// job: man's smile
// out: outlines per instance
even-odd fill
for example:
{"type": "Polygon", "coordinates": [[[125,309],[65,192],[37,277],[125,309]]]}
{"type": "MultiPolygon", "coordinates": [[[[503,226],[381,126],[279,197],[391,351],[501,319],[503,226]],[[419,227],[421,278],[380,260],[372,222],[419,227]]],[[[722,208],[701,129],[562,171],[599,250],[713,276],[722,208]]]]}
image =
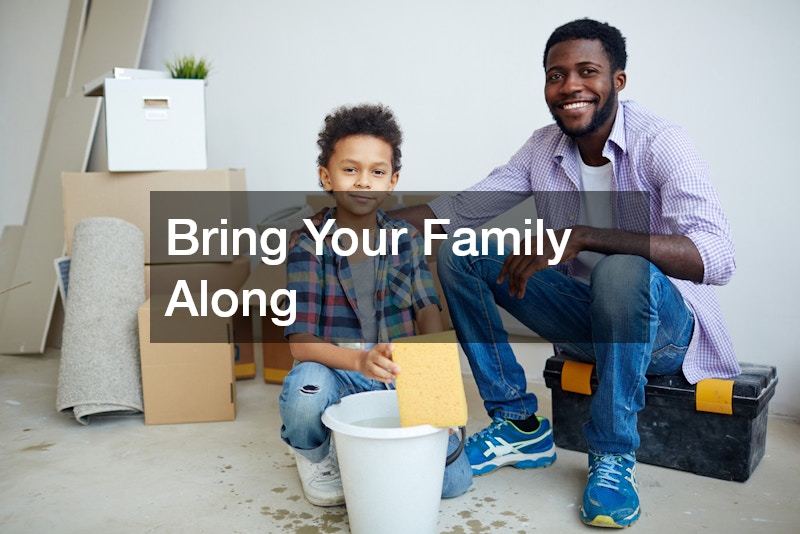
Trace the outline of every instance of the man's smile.
{"type": "Polygon", "coordinates": [[[590,101],[582,101],[578,102],[563,104],[558,107],[565,110],[574,110],[581,109],[588,106],[593,103],[590,101]]]}

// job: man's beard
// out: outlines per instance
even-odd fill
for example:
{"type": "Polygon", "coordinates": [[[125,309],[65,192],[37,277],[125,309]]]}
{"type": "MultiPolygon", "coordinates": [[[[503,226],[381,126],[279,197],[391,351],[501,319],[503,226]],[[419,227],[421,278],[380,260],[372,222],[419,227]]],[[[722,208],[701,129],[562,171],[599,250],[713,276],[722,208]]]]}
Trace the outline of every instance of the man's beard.
{"type": "Polygon", "coordinates": [[[606,102],[603,106],[594,113],[590,122],[587,126],[579,129],[567,129],[558,116],[551,112],[556,123],[564,134],[572,138],[578,138],[587,136],[598,130],[609,118],[614,111],[614,107],[616,102],[616,89],[612,86],[606,102]]]}

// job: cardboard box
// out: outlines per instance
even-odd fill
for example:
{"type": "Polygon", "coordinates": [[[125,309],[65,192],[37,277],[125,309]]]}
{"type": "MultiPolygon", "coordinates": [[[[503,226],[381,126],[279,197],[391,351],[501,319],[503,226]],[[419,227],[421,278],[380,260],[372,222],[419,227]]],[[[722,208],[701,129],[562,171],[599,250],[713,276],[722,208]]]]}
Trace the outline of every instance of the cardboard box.
{"type": "Polygon", "coordinates": [[[284,336],[284,327],[275,325],[272,321],[272,316],[261,317],[262,341],[263,375],[265,383],[281,384],[293,366],[295,361],[291,353],[290,347],[284,336]]]}
{"type": "MultiPolygon", "coordinates": [[[[764,454],[767,429],[768,403],[774,394],[777,381],[776,369],[772,366],[741,363],[742,375],[730,380],[704,380],[695,385],[690,385],[682,375],[649,376],[645,389],[645,407],[638,413],[638,427],[641,443],[636,455],[638,461],[725,480],[746,481],[755,469],[764,454]]],[[[597,376],[592,364],[575,361],[564,354],[548,358],[544,372],[545,383],[552,393],[553,432],[555,444],[563,448],[584,452],[588,449],[583,432],[583,423],[589,419],[592,397],[597,387],[597,376]]]]}
{"type": "Polygon", "coordinates": [[[166,79],[146,78],[126,79],[106,78],[104,90],[105,121],[108,169],[115,172],[128,171],[198,170],[207,168],[205,101],[205,81],[192,79],[166,79]]]}
{"type": "Polygon", "coordinates": [[[238,291],[249,277],[251,261],[248,256],[239,256],[230,263],[211,262],[176,264],[155,264],[145,265],[145,293],[147,297],[157,294],[164,295],[172,295],[178,280],[185,280],[191,292],[199,292],[201,281],[206,280],[209,291],[215,291],[222,288],[238,291]]]}
{"type": "MultiPolygon", "coordinates": [[[[145,301],[138,311],[145,425],[235,420],[236,394],[234,370],[234,349],[230,337],[230,320],[212,315],[205,318],[203,332],[223,341],[220,342],[172,343],[151,343],[151,317],[164,313],[169,296],[157,295],[145,301]]],[[[192,324],[197,325],[194,318],[192,324]]]]}
{"type": "MultiPolygon", "coordinates": [[[[200,291],[201,281],[205,279],[209,292],[224,288],[237,292],[246,281],[250,273],[250,258],[243,256],[229,263],[154,264],[145,266],[145,292],[147,299],[153,294],[172,295],[178,280],[186,280],[189,290],[195,293],[200,291]]],[[[233,336],[235,356],[235,374],[237,379],[255,378],[256,369],[254,355],[254,343],[251,317],[244,315],[244,309],[232,317],[233,336]]]]}
{"type": "Polygon", "coordinates": [[[256,373],[254,331],[253,333],[252,318],[244,315],[244,308],[240,313],[232,317],[232,322],[234,346],[235,376],[237,380],[242,379],[251,379],[255,377],[256,373]]]}
{"type": "Polygon", "coordinates": [[[169,218],[190,218],[196,221],[199,229],[219,227],[222,219],[227,220],[230,228],[249,228],[245,175],[244,170],[219,170],[154,172],[150,173],[68,172],[62,173],[64,219],[67,255],[71,255],[74,227],[81,219],[100,216],[120,218],[132,223],[142,230],[145,240],[145,263],[231,262],[236,258],[231,246],[225,255],[213,246],[210,255],[172,256],[168,254],[168,241],[167,222],[169,218]],[[154,197],[151,204],[151,192],[158,192],[154,197]],[[155,231],[150,231],[154,220],[155,231]]]}
{"type": "MultiPolygon", "coordinates": [[[[294,363],[288,343],[283,335],[284,327],[276,325],[272,322],[273,315],[260,316],[259,311],[254,305],[250,309],[251,320],[259,321],[261,330],[263,369],[264,382],[280,384],[291,369],[294,363]]],[[[270,266],[266,265],[262,262],[258,262],[239,292],[240,302],[244,290],[262,289],[267,296],[272,294],[277,290],[285,288],[287,281],[285,264],[270,266]]]]}

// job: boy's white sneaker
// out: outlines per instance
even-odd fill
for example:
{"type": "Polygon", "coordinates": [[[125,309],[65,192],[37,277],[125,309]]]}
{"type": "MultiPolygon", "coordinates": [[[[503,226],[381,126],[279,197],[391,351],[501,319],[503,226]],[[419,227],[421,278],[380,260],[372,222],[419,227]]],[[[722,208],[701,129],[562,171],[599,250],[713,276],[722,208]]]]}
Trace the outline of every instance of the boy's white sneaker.
{"type": "Polygon", "coordinates": [[[308,501],[316,506],[336,506],[345,504],[344,493],[335,450],[332,445],[327,455],[322,461],[316,463],[312,462],[295,451],[295,459],[303,490],[308,501]]]}

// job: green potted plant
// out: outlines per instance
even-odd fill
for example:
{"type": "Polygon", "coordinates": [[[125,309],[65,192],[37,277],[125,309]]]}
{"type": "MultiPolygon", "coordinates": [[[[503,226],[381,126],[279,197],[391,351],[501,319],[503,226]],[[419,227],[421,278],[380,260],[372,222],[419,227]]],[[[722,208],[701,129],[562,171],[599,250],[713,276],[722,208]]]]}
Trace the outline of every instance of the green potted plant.
{"type": "Polygon", "coordinates": [[[173,61],[165,60],[165,64],[170,73],[172,78],[191,79],[205,79],[210,72],[211,68],[210,62],[205,58],[197,58],[190,53],[185,55],[176,55],[173,61]]]}

